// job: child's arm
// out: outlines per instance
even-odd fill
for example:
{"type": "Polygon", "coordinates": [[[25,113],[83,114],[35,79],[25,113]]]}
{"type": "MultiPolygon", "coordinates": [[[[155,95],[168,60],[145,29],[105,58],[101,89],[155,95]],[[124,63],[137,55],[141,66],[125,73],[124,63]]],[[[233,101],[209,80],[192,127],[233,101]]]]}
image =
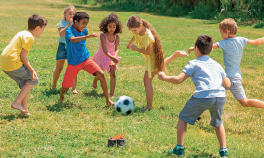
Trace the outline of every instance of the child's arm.
{"type": "Polygon", "coordinates": [[[138,48],[137,46],[133,45],[132,44],[131,48],[133,51],[137,51],[143,54],[148,55],[152,55],[153,51],[153,44],[151,43],[150,42],[146,50],[138,48]]]}
{"type": "Polygon", "coordinates": [[[264,38],[259,38],[261,39],[252,40],[248,40],[248,43],[247,44],[253,45],[257,46],[264,43],[264,38]]]}
{"type": "Polygon", "coordinates": [[[73,18],[70,18],[70,20],[69,24],[65,27],[60,27],[59,30],[59,34],[61,37],[65,35],[65,30],[72,25],[73,18]]]}
{"type": "Polygon", "coordinates": [[[160,79],[160,80],[175,84],[179,84],[186,80],[189,76],[190,77],[189,75],[184,72],[182,72],[177,76],[165,76],[167,75],[163,72],[159,72],[158,79],[160,79]]]}
{"type": "Polygon", "coordinates": [[[231,83],[228,77],[225,77],[222,81],[222,83],[225,88],[229,88],[231,85],[231,83]]]}
{"type": "MultiPolygon", "coordinates": [[[[118,57],[119,49],[119,45],[120,39],[118,35],[117,35],[115,43],[115,50],[114,57],[117,58],[118,57]]],[[[112,60],[110,63],[110,66],[114,66],[115,64],[112,60]]]]}
{"type": "Polygon", "coordinates": [[[27,50],[22,48],[22,49],[21,53],[20,58],[22,62],[29,70],[32,74],[31,78],[33,82],[34,80],[35,82],[35,80],[37,76],[36,72],[34,70],[30,64],[26,56],[27,56],[28,52],[27,50]]]}
{"type": "Polygon", "coordinates": [[[88,38],[99,37],[100,35],[96,33],[93,33],[89,35],[75,37],[73,36],[68,39],[73,43],[79,42],[83,40],[86,40],[88,38]]]}
{"type": "Polygon", "coordinates": [[[118,63],[118,59],[114,56],[111,55],[108,51],[106,47],[106,38],[103,33],[102,35],[101,33],[100,38],[100,39],[103,51],[105,54],[105,55],[109,57],[113,62],[118,63]]]}
{"type": "Polygon", "coordinates": [[[135,40],[135,39],[134,35],[127,46],[127,49],[130,49],[132,45],[135,40]]]}

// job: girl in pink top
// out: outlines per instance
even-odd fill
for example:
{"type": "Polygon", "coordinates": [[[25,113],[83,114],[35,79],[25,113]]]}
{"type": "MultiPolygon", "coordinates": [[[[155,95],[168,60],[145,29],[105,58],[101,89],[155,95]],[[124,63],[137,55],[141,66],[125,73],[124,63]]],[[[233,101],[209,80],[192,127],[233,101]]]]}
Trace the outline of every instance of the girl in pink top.
{"type": "MultiPolygon", "coordinates": [[[[120,39],[118,35],[116,34],[121,33],[122,33],[122,26],[116,14],[112,13],[106,17],[102,20],[99,26],[100,30],[104,32],[100,34],[100,38],[99,49],[92,59],[93,59],[104,72],[106,69],[109,74],[110,72],[110,97],[113,97],[116,83],[116,70],[118,69],[117,65],[120,59],[120,57],[118,57],[119,49],[119,43],[120,39]]],[[[95,77],[93,82],[93,86],[96,90],[97,86],[97,81],[98,81],[97,77],[95,77]]]]}

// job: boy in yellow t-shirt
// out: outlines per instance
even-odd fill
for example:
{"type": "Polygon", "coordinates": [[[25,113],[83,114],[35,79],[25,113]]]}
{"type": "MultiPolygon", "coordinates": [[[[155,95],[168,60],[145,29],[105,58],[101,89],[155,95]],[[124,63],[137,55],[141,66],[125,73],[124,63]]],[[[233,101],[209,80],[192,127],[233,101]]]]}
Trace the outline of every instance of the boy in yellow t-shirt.
{"type": "Polygon", "coordinates": [[[21,90],[17,97],[11,105],[12,108],[20,110],[21,114],[32,115],[28,112],[27,107],[28,99],[30,90],[39,82],[37,75],[35,71],[30,64],[27,58],[29,52],[34,42],[34,35],[37,39],[44,31],[44,29],[47,24],[47,20],[46,20],[38,14],[34,14],[29,17],[28,22],[28,30],[18,32],[8,45],[3,51],[1,55],[1,67],[6,74],[12,79],[15,80],[21,90]]]}

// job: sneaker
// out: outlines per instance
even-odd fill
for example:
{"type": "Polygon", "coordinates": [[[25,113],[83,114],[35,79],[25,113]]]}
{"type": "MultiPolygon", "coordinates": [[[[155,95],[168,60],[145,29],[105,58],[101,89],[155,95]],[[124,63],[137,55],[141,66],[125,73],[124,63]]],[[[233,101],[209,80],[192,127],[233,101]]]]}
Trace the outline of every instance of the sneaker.
{"type": "Polygon", "coordinates": [[[112,137],[108,139],[107,147],[109,147],[116,146],[117,142],[117,139],[114,137],[112,137]]]}
{"type": "Polygon", "coordinates": [[[120,147],[125,146],[125,139],[123,138],[117,138],[117,147],[120,147]]]}
{"type": "Polygon", "coordinates": [[[177,146],[172,150],[169,152],[175,154],[178,156],[184,156],[185,153],[184,148],[185,147],[179,147],[177,150],[177,146]]]}
{"type": "Polygon", "coordinates": [[[221,157],[228,157],[229,155],[229,153],[227,149],[225,150],[221,150],[220,148],[219,153],[221,157]]]}

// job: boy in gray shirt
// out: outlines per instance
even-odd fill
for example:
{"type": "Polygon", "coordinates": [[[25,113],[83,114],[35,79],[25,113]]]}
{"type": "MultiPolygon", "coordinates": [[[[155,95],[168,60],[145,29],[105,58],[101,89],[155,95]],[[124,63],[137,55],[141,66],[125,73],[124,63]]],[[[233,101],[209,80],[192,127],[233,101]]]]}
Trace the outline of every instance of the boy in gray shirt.
{"type": "Polygon", "coordinates": [[[225,100],[225,88],[223,87],[229,88],[231,84],[229,80],[226,75],[222,66],[208,56],[212,51],[213,41],[211,36],[207,35],[200,35],[195,44],[194,52],[197,59],[190,61],[185,67],[183,71],[177,76],[166,76],[164,72],[159,72],[158,78],[163,81],[169,82],[175,84],[180,84],[190,76],[193,82],[196,87],[195,91],[193,95],[186,103],[179,115],[179,119],[177,127],[177,144],[175,148],[170,152],[179,156],[185,155],[183,144],[187,128],[187,123],[194,125],[196,120],[204,111],[208,109],[211,115],[211,124],[215,129],[217,137],[219,141],[220,147],[219,154],[220,152],[221,157],[226,157],[229,155],[226,146],[225,130],[222,121],[221,116],[223,112],[224,108],[225,100]]]}

